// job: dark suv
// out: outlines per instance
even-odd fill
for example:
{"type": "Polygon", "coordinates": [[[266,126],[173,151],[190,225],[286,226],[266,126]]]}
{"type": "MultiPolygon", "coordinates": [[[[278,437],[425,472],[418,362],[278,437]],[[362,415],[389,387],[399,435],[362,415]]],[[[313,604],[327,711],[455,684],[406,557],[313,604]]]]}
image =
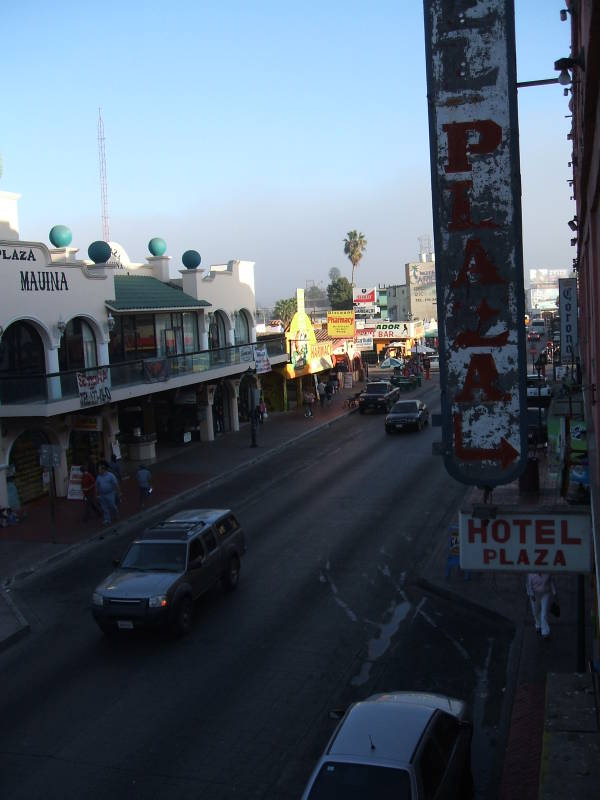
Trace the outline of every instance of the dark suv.
{"type": "Polygon", "coordinates": [[[106,633],[139,628],[170,628],[179,635],[184,635],[192,629],[193,602],[220,580],[228,590],[235,590],[239,579],[241,559],[246,550],[245,535],[236,516],[230,510],[216,509],[194,509],[180,512],[147,531],[132,542],[122,559],[115,563],[116,569],[94,591],[92,599],[92,613],[101,630],[106,633]]]}

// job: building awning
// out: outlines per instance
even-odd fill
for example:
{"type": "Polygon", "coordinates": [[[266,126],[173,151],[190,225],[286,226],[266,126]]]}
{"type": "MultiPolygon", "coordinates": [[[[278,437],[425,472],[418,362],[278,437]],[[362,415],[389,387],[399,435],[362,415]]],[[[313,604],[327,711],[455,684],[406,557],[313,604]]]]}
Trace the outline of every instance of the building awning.
{"type": "Polygon", "coordinates": [[[212,306],[209,302],[197,299],[170,285],[150,276],[114,275],[115,299],[105,299],[105,304],[108,309],[115,312],[132,312],[196,310],[212,306]]]}

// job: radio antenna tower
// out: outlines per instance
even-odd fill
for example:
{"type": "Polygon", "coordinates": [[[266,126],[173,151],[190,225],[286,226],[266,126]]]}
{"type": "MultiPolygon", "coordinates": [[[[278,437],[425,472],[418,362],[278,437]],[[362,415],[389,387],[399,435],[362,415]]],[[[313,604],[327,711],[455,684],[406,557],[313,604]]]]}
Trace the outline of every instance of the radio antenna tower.
{"type": "Polygon", "coordinates": [[[108,197],[106,167],[105,141],[104,128],[101,114],[101,110],[99,107],[98,128],[98,148],[101,195],[102,221],[102,233],[104,241],[110,241],[110,227],[109,222],[108,197]]]}

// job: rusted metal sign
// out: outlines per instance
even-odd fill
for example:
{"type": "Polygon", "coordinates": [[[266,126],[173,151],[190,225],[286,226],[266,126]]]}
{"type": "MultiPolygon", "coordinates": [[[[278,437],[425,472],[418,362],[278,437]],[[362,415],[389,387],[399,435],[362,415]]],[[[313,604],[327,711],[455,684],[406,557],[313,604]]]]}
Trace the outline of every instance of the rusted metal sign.
{"type": "Polygon", "coordinates": [[[447,471],[460,482],[489,487],[514,480],[524,470],[527,453],[527,432],[519,411],[526,408],[524,303],[513,0],[424,0],[437,295],[444,454],[447,471]]]}

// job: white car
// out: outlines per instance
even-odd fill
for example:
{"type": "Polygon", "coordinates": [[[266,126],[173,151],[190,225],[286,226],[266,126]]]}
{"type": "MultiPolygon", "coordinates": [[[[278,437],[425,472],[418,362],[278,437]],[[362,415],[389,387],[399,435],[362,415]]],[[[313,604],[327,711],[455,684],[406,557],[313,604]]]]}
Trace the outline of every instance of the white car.
{"type": "Polygon", "coordinates": [[[539,398],[549,399],[552,393],[551,388],[543,374],[538,377],[537,373],[527,375],[527,398],[539,398]]]}
{"type": "Polygon", "coordinates": [[[472,725],[464,702],[441,695],[404,692],[374,695],[350,706],[339,723],[312,774],[302,796],[302,800],[383,800],[389,798],[404,800],[419,800],[427,798],[466,800],[474,795],[471,768],[471,749],[472,725]]]}

